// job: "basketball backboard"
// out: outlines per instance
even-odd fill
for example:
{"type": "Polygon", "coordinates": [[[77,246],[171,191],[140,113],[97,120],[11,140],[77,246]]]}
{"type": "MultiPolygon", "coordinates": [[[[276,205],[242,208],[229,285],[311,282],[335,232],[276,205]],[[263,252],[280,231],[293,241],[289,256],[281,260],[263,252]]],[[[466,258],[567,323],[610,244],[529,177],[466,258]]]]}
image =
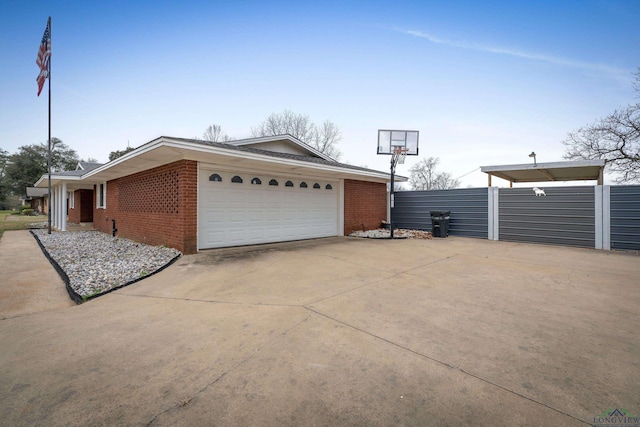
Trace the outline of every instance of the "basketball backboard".
{"type": "Polygon", "coordinates": [[[418,155],[419,131],[395,130],[378,130],[378,143],[377,154],[389,155],[393,155],[400,149],[406,149],[406,155],[418,155]]]}

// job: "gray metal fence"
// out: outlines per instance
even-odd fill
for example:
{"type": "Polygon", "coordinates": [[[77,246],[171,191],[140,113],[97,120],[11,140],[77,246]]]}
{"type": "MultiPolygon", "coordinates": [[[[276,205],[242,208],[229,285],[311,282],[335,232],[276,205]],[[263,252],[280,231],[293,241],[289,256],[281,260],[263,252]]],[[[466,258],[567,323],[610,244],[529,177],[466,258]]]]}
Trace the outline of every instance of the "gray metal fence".
{"type": "Polygon", "coordinates": [[[536,196],[531,188],[511,188],[499,190],[499,239],[509,241],[554,244],[595,248],[595,200],[594,187],[576,187],[549,187],[545,188],[546,196],[536,196]]]}
{"type": "Polygon", "coordinates": [[[430,210],[446,210],[451,211],[449,234],[460,236],[483,238],[488,238],[488,188],[472,188],[468,189],[438,190],[432,191],[403,191],[395,193],[394,226],[401,228],[417,229],[431,231],[432,226],[430,216],[430,210]]]}
{"type": "Polygon", "coordinates": [[[536,196],[532,188],[482,188],[424,191],[404,191],[395,193],[394,225],[399,228],[409,228],[431,231],[430,210],[451,210],[450,235],[529,243],[553,244],[589,248],[627,250],[640,250],[640,186],[591,186],[545,187],[546,196],[536,196]]]}
{"type": "Polygon", "coordinates": [[[640,186],[611,186],[610,191],[610,239],[611,249],[636,250],[640,250],[640,186]]]}

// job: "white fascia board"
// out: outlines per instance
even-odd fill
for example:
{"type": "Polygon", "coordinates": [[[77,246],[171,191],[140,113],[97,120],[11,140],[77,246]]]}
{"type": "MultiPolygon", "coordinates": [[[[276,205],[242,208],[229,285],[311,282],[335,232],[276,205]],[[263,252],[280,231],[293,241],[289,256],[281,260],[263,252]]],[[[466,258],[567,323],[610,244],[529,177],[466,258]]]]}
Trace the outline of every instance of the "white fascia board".
{"type": "Polygon", "coordinates": [[[48,179],[48,175],[44,175],[40,177],[33,186],[35,187],[39,187],[39,186],[42,182],[43,181],[48,179]]]}
{"type": "MultiPolygon", "coordinates": [[[[201,143],[175,139],[168,137],[160,137],[135,149],[116,159],[90,171],[86,174],[82,175],[81,179],[86,179],[92,176],[109,169],[119,164],[135,157],[163,146],[180,150],[186,150],[251,160],[261,161],[266,163],[286,165],[346,174],[389,181],[390,177],[387,173],[379,172],[378,173],[345,168],[338,166],[319,164],[292,159],[277,157],[244,151],[235,151],[210,145],[205,145],[201,143]]],[[[405,177],[395,177],[398,182],[408,181],[405,177]]],[[[264,137],[264,141],[275,140],[274,137],[264,137]]],[[[252,139],[253,143],[259,138],[252,139]]]]}
{"type": "Polygon", "coordinates": [[[601,167],[605,166],[605,161],[602,159],[596,159],[592,160],[582,160],[563,162],[537,163],[535,164],[531,163],[525,164],[503,165],[487,166],[481,166],[481,172],[494,172],[518,170],[548,169],[563,168],[595,167],[601,167]]]}
{"type": "MultiPolygon", "coordinates": [[[[55,175],[53,172],[51,175],[51,180],[53,184],[53,181],[81,181],[83,178],[80,176],[75,176],[55,175]]],[[[34,187],[40,187],[40,184],[46,183],[48,180],[48,174],[45,174],[40,177],[33,186],[34,187]]]]}

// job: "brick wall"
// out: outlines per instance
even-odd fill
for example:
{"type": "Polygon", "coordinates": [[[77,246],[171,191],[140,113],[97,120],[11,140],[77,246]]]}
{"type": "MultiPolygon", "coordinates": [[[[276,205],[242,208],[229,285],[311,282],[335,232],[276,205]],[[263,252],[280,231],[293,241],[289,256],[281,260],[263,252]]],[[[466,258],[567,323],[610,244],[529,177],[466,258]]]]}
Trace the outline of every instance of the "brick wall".
{"type": "Polygon", "coordinates": [[[112,233],[112,220],[116,221],[117,235],[151,245],[164,245],[175,248],[186,254],[197,253],[197,161],[182,160],[173,163],[107,182],[106,209],[96,208],[96,190],[94,186],[93,207],[94,228],[107,233],[112,233]]]}
{"type": "Polygon", "coordinates": [[[92,190],[81,189],[83,190],[74,190],[74,208],[69,207],[68,212],[68,222],[78,224],[82,222],[92,222],[93,220],[94,198],[93,200],[92,190]]]}
{"type": "Polygon", "coordinates": [[[68,222],[78,224],[81,222],[81,207],[80,194],[80,190],[76,190],[73,194],[74,200],[74,205],[73,209],[69,204],[68,213],[68,222]]]}
{"type": "Polygon", "coordinates": [[[382,220],[387,220],[387,191],[386,184],[346,179],[344,182],[344,233],[346,235],[356,230],[366,230],[379,228],[382,220]]]}

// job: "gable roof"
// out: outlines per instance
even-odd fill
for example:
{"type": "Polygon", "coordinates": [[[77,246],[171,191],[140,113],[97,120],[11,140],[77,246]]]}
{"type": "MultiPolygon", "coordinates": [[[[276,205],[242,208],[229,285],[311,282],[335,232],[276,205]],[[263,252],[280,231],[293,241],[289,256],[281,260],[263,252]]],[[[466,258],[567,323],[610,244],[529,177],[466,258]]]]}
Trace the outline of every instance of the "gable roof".
{"type": "MultiPolygon", "coordinates": [[[[74,182],[81,181],[86,184],[107,181],[139,172],[180,160],[192,160],[200,162],[260,170],[274,170],[287,173],[324,175],[328,177],[357,179],[378,182],[389,182],[390,177],[389,173],[341,163],[326,157],[307,156],[252,148],[252,144],[284,140],[291,141],[291,135],[264,137],[241,140],[241,145],[230,142],[215,142],[162,136],[143,145],[114,160],[90,170],[81,170],[52,174],[52,184],[61,181],[74,182]]],[[[42,187],[47,185],[47,176],[43,175],[34,186],[42,187]]],[[[396,176],[398,182],[407,181],[406,177],[396,176]]]]}
{"type": "Polygon", "coordinates": [[[89,162],[79,161],[76,170],[89,171],[94,169],[100,166],[102,166],[102,163],[89,162]]]}
{"type": "Polygon", "coordinates": [[[242,140],[228,141],[226,143],[231,145],[240,146],[247,146],[260,144],[266,142],[281,141],[285,141],[311,154],[310,157],[318,157],[330,161],[337,162],[336,160],[289,134],[283,134],[282,135],[268,136],[243,139],[242,140]]]}

